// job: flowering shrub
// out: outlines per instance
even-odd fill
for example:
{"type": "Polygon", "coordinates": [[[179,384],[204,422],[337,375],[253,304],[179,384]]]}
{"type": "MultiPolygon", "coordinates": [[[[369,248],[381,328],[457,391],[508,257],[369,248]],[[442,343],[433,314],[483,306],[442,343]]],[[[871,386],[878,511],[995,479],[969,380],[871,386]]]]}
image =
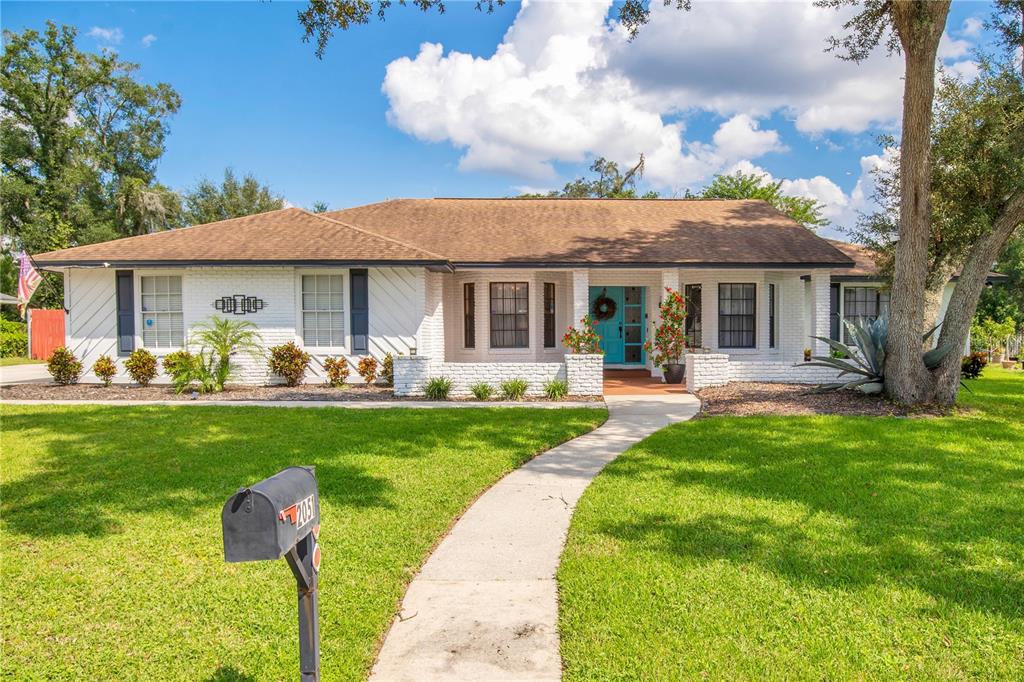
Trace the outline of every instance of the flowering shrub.
{"type": "Polygon", "coordinates": [[[311,359],[310,355],[297,346],[294,342],[290,342],[270,348],[269,368],[272,372],[285,380],[287,386],[293,387],[302,382],[311,359]]]}
{"type": "Polygon", "coordinates": [[[102,381],[104,386],[110,386],[112,379],[117,373],[117,368],[112,358],[106,355],[101,355],[96,361],[92,368],[93,373],[102,381]]]}
{"type": "Polygon", "coordinates": [[[143,348],[139,348],[132,352],[125,362],[126,371],[133,380],[141,386],[148,386],[151,381],[155,378],[158,372],[158,362],[156,357],[149,351],[143,348]]]}
{"type": "Polygon", "coordinates": [[[593,318],[588,313],[581,321],[581,330],[571,325],[563,337],[563,344],[574,354],[600,354],[604,352],[600,347],[601,338],[595,331],[593,318]]]}
{"type": "Polygon", "coordinates": [[[366,385],[373,384],[377,377],[378,362],[371,356],[367,356],[362,358],[361,358],[357,366],[357,371],[363,379],[366,385]]]}
{"type": "Polygon", "coordinates": [[[63,385],[73,384],[77,383],[81,374],[83,369],[83,365],[69,349],[62,345],[54,350],[47,364],[48,371],[56,383],[63,385]]]}
{"type": "Polygon", "coordinates": [[[686,313],[685,300],[682,294],[666,286],[666,294],[660,305],[660,320],[655,330],[653,339],[648,339],[644,346],[646,352],[652,356],[652,360],[656,366],[663,366],[671,364],[679,364],[687,348],[685,337],[685,323],[686,313]]]}
{"type": "Polygon", "coordinates": [[[324,366],[327,376],[327,383],[333,387],[343,387],[350,373],[350,369],[346,358],[342,357],[327,357],[324,361],[324,366]]]}

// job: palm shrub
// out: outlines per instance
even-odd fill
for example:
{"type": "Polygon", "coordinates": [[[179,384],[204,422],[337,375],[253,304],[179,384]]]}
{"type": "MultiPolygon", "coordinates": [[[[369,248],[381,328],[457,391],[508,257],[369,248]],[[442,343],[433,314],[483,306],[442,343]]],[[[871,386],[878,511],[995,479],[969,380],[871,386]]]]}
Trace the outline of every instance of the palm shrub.
{"type": "Polygon", "coordinates": [[[473,396],[478,400],[485,401],[490,399],[494,392],[494,388],[489,384],[485,382],[481,382],[471,386],[470,390],[473,396]]]}
{"type": "Polygon", "coordinates": [[[113,359],[106,355],[101,355],[96,361],[92,368],[93,373],[102,381],[105,387],[109,387],[113,378],[117,373],[117,367],[113,359]]]}
{"type": "Polygon", "coordinates": [[[545,383],[544,388],[544,393],[547,398],[551,400],[560,400],[566,397],[568,394],[569,389],[567,381],[562,379],[554,379],[545,383]]]}
{"type": "Polygon", "coordinates": [[[300,348],[293,341],[270,348],[269,367],[272,372],[285,380],[287,386],[294,387],[301,383],[311,360],[311,356],[300,348]]]}
{"type": "Polygon", "coordinates": [[[158,362],[156,357],[149,351],[143,348],[138,348],[129,355],[125,362],[125,367],[128,374],[136,383],[143,387],[148,386],[151,381],[155,378],[158,372],[158,362]]]}
{"type": "Polygon", "coordinates": [[[424,390],[425,396],[430,400],[447,400],[453,384],[452,379],[442,376],[431,378],[426,384],[424,390]]]}
{"type": "Polygon", "coordinates": [[[263,340],[255,324],[242,320],[231,320],[211,315],[208,321],[193,326],[189,344],[199,347],[198,355],[203,356],[202,363],[212,374],[212,384],[215,391],[222,391],[225,384],[233,375],[232,358],[242,353],[255,357],[264,356],[263,340]]]}
{"type": "Polygon", "coordinates": [[[502,397],[507,400],[519,401],[524,397],[528,388],[528,384],[526,380],[521,378],[514,378],[509,380],[505,381],[500,384],[502,397]]]}
{"type": "MultiPolygon", "coordinates": [[[[840,371],[839,380],[850,374],[855,378],[819,385],[816,390],[822,392],[850,388],[855,388],[865,393],[876,394],[883,390],[884,385],[886,354],[885,349],[889,327],[887,315],[883,315],[870,322],[842,320],[853,343],[848,345],[825,337],[813,337],[828,344],[832,350],[841,352],[846,358],[827,356],[813,356],[811,362],[804,365],[826,367],[840,371]]],[[[921,360],[929,370],[935,369],[954,348],[953,343],[924,352],[921,360]]],[[[923,335],[922,343],[926,342],[938,327],[923,335]]]]}
{"type": "Polygon", "coordinates": [[[357,367],[357,371],[363,379],[365,384],[368,386],[374,383],[377,377],[378,364],[376,359],[371,356],[365,356],[359,360],[357,367]]]}
{"type": "Polygon", "coordinates": [[[47,363],[47,368],[49,373],[56,383],[63,385],[76,384],[81,376],[83,366],[71,350],[64,346],[55,349],[47,363]]]}
{"type": "Polygon", "coordinates": [[[327,383],[333,387],[344,387],[346,381],[350,374],[350,370],[346,358],[340,356],[338,357],[327,357],[324,361],[324,366],[327,377],[327,383]]]}

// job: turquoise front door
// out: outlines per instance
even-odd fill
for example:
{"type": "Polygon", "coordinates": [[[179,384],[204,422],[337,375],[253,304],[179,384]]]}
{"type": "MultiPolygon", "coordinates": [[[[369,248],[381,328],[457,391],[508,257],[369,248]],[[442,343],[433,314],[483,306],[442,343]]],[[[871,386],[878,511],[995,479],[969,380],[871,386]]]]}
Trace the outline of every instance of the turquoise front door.
{"type": "Polygon", "coordinates": [[[596,332],[601,338],[601,346],[605,356],[604,360],[606,364],[644,364],[644,354],[642,346],[644,340],[644,303],[645,293],[643,287],[612,287],[590,287],[590,311],[595,321],[596,332]],[[605,319],[600,319],[597,303],[599,298],[608,300],[611,304],[605,306],[605,310],[612,313],[605,319]]]}

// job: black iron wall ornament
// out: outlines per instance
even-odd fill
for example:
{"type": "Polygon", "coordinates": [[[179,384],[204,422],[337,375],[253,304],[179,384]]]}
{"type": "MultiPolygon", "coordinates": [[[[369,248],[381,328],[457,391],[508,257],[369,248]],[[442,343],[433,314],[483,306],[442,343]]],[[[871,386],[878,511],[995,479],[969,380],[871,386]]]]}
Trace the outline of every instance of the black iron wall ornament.
{"type": "Polygon", "coordinates": [[[599,321],[603,321],[611,319],[615,316],[617,308],[615,300],[607,296],[607,289],[604,289],[601,294],[594,301],[592,311],[595,319],[599,321]]]}
{"type": "Polygon", "coordinates": [[[213,305],[215,309],[226,314],[243,315],[250,313],[255,313],[265,308],[264,301],[254,296],[249,296],[238,294],[230,296],[224,296],[215,300],[213,305]]]}

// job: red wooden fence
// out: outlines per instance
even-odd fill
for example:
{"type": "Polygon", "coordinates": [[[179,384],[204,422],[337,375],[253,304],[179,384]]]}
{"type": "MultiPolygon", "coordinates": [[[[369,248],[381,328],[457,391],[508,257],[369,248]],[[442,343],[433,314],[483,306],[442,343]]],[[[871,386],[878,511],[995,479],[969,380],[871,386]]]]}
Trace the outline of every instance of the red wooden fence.
{"type": "Polygon", "coordinates": [[[63,310],[41,309],[32,309],[30,313],[31,317],[31,331],[30,336],[31,340],[30,357],[42,360],[48,360],[54,349],[65,344],[65,315],[63,310]]]}

